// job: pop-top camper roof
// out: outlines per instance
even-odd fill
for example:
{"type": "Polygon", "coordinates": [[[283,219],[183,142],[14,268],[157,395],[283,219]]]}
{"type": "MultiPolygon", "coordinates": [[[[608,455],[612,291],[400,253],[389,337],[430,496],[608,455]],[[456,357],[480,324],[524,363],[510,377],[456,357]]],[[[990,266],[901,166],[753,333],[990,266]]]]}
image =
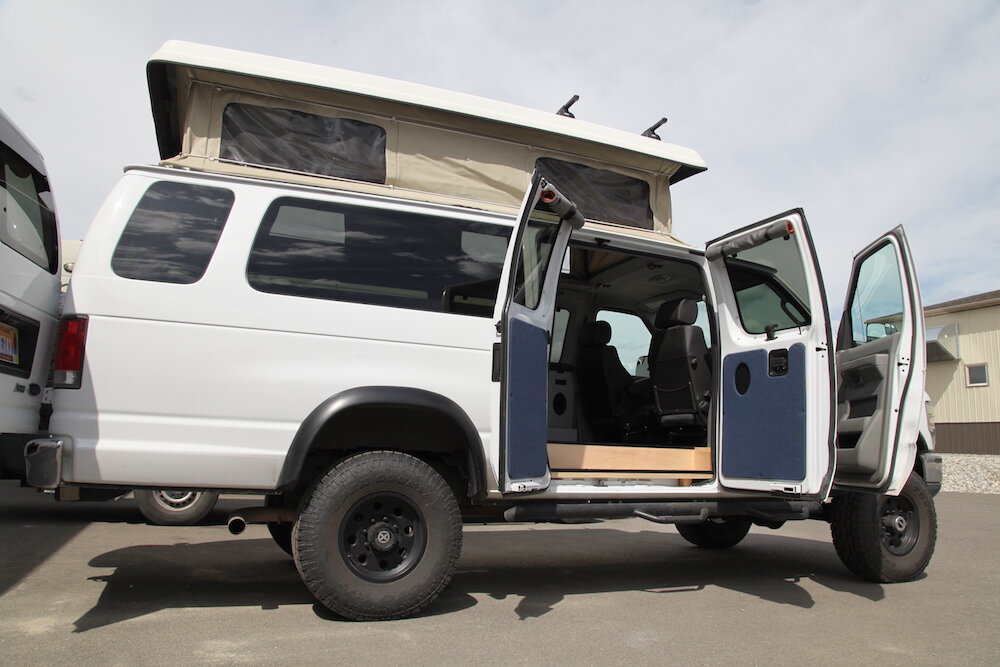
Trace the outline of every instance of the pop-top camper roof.
{"type": "Polygon", "coordinates": [[[147,68],[152,109],[161,160],[169,165],[479,207],[491,210],[508,210],[519,205],[533,169],[541,168],[577,197],[588,219],[670,232],[669,185],[707,168],[697,152],[645,136],[612,129],[564,116],[411,83],[261,55],[170,40],[154,55],[147,68]]]}

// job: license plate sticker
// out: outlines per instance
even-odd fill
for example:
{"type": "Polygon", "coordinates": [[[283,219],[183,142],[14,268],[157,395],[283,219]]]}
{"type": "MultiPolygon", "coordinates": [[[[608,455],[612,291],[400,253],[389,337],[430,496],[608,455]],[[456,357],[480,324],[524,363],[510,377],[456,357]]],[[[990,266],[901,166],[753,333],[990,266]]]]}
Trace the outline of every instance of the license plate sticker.
{"type": "Polygon", "coordinates": [[[19,357],[18,334],[17,328],[0,322],[0,360],[15,365],[19,365],[20,361],[19,357]]]}

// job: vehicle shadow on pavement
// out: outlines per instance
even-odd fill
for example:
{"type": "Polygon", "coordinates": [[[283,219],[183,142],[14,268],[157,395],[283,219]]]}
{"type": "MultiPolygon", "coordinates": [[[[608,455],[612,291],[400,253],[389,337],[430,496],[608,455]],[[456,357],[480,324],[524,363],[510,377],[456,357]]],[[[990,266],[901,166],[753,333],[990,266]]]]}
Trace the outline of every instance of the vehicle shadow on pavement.
{"type": "Polygon", "coordinates": [[[94,568],[114,568],[113,572],[89,578],[104,586],[97,603],[75,622],[75,632],[83,632],[171,608],[257,606],[267,610],[290,604],[308,604],[315,601],[302,583],[291,559],[270,540],[234,540],[214,542],[132,546],[101,554],[88,563],[94,568]]]}
{"type": "Polygon", "coordinates": [[[521,621],[545,615],[567,596],[617,591],[644,591],[651,594],[696,593],[714,585],[758,597],[764,601],[811,609],[816,602],[802,583],[808,580],[832,590],[878,601],[885,596],[881,585],[861,581],[843,567],[829,542],[783,536],[775,533],[752,533],[740,544],[728,550],[700,549],[689,544],[677,534],[654,531],[630,532],[601,528],[587,528],[585,533],[579,530],[539,530],[480,532],[466,536],[462,560],[451,585],[439,601],[442,605],[453,604],[452,597],[473,594],[486,594],[495,599],[520,598],[515,610],[521,621]]]}
{"type": "Polygon", "coordinates": [[[92,522],[115,523],[140,523],[144,520],[133,504],[129,505],[112,502],[57,503],[51,496],[40,494],[36,490],[19,488],[14,484],[6,482],[0,486],[0,542],[3,546],[3,565],[0,569],[0,596],[12,589],[52,555],[61,549],[92,522]]]}
{"type": "MultiPolygon", "coordinates": [[[[519,598],[514,611],[522,621],[550,614],[565,598],[576,595],[639,590],[652,594],[697,593],[711,587],[727,588],[779,604],[811,609],[816,602],[802,583],[812,581],[832,590],[877,601],[885,597],[882,586],[858,580],[841,565],[830,543],[775,534],[751,534],[743,543],[729,550],[715,551],[693,548],[677,534],[653,531],[633,532],[591,527],[585,528],[519,529],[466,531],[463,554],[451,584],[420,616],[448,614],[475,606],[484,594],[495,600],[519,598]]],[[[202,543],[134,546],[105,553],[90,561],[90,567],[115,569],[90,579],[104,586],[96,605],[75,622],[75,632],[83,632],[170,608],[255,607],[272,610],[282,605],[312,604],[318,617],[332,621],[341,619],[318,605],[302,583],[290,558],[268,539],[244,539],[202,543]]]]}
{"type": "MultiPolygon", "coordinates": [[[[16,483],[5,480],[0,486],[0,542],[3,546],[3,565],[0,569],[0,596],[12,589],[54,554],[92,524],[146,524],[147,522],[131,497],[99,502],[57,502],[53,496],[28,488],[19,488],[16,483]]],[[[197,525],[225,525],[230,511],[259,503],[258,499],[242,500],[225,498],[197,525]]]]}

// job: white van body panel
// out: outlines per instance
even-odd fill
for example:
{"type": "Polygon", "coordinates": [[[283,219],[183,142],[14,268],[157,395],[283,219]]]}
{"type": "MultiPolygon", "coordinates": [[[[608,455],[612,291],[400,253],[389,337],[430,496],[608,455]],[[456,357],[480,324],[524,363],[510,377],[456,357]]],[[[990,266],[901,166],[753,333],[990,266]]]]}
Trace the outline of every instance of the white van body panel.
{"type": "MultiPolygon", "coordinates": [[[[127,173],[100,212],[94,229],[77,260],[65,310],[90,317],[82,389],[56,391],[53,432],[72,434],[73,445],[64,469],[64,481],[76,483],[274,489],[291,441],[309,413],[327,399],[346,389],[376,385],[420,388],[452,399],[469,415],[485,444],[488,440],[488,384],[494,328],[491,319],[262,293],[247,284],[245,263],[263,211],[279,195],[355,202],[357,197],[211,177],[212,184],[230,188],[236,195],[229,221],[204,277],[190,286],[120,278],[111,271],[111,256],[129,215],[147,187],[164,174],[175,182],[205,183],[206,178],[158,169],[134,169],[127,173]],[[184,357],[171,354],[171,350],[186,350],[184,357]]],[[[369,205],[430,211],[438,216],[456,213],[422,205],[402,205],[382,200],[369,205]]],[[[493,215],[464,214],[464,218],[510,225],[493,215]]]]}

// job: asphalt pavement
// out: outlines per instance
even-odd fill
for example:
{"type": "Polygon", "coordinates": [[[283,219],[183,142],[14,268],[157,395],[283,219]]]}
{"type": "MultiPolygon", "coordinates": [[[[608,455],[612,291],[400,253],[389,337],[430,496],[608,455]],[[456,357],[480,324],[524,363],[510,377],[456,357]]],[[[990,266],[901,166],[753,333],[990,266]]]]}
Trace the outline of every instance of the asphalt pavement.
{"type": "Polygon", "coordinates": [[[1000,665],[1000,573],[1000,495],[942,493],[936,498],[940,528],[938,548],[924,578],[907,584],[881,585],[858,581],[837,560],[824,522],[791,522],[778,531],[758,527],[736,548],[716,553],[691,547],[673,529],[637,519],[580,525],[468,526],[457,574],[441,598],[417,618],[381,623],[356,623],[337,619],[315,602],[300,581],[290,558],[271,542],[264,526],[252,526],[236,538],[224,526],[227,512],[252,502],[226,499],[202,525],[177,528],[146,525],[131,499],[104,503],[61,503],[11,482],[0,482],[0,664],[99,664],[105,665],[370,663],[382,665],[497,664],[751,664],[1000,665]]]}

